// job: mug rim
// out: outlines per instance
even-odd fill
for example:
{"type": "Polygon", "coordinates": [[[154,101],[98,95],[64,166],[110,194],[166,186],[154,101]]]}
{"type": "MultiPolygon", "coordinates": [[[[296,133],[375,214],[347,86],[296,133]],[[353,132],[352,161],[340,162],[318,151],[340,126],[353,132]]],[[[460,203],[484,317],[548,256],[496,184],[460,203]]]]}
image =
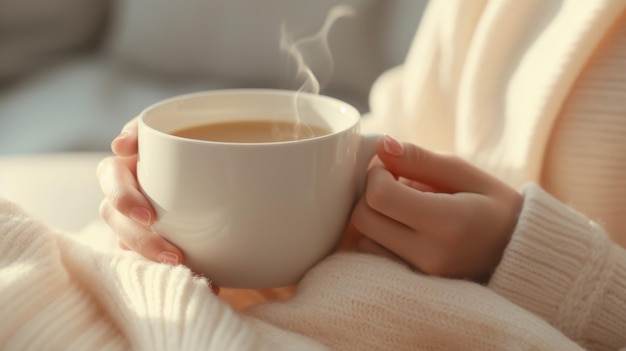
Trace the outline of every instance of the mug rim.
{"type": "Polygon", "coordinates": [[[209,145],[223,145],[245,147],[250,147],[286,145],[297,143],[302,143],[313,142],[333,137],[346,132],[358,125],[362,117],[360,113],[355,107],[348,103],[337,98],[325,95],[311,93],[294,90],[262,88],[263,89],[239,88],[237,89],[219,89],[200,91],[177,95],[156,102],[143,109],[139,115],[139,125],[144,128],[163,137],[185,142],[209,145]],[[259,142],[233,142],[223,141],[201,140],[176,136],[158,129],[150,125],[145,119],[151,111],[178,102],[199,97],[223,95],[275,95],[292,96],[301,94],[307,98],[312,99],[321,99],[340,105],[342,109],[349,110],[344,115],[355,115],[354,121],[343,127],[326,134],[309,138],[283,141],[259,142]]]}

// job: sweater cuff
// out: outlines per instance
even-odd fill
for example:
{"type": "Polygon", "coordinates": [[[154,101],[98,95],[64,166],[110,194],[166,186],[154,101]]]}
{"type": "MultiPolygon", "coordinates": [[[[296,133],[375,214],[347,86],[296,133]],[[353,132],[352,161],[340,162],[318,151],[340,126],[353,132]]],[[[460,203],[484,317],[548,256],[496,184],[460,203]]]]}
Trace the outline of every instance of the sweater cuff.
{"type": "Polygon", "coordinates": [[[615,282],[616,277],[616,248],[601,228],[581,214],[557,201],[537,185],[529,184],[522,189],[525,199],[518,223],[501,261],[488,285],[491,289],[520,306],[541,317],[574,340],[584,339],[589,332],[590,324],[596,324],[599,313],[608,306],[599,306],[606,302],[606,293],[615,282]]]}

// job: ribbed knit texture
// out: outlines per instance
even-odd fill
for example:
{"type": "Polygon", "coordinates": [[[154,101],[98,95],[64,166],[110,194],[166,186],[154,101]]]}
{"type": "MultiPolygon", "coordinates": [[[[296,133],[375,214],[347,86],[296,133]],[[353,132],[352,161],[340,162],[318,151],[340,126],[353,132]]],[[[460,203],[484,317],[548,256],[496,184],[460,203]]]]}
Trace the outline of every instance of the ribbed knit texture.
{"type": "Polygon", "coordinates": [[[598,47],[574,85],[554,126],[543,164],[541,183],[549,192],[562,201],[578,209],[605,227],[622,245],[626,247],[626,217],[623,212],[626,207],[626,177],[620,176],[626,169],[626,12],[624,12],[598,47]]]}
{"type": "Polygon", "coordinates": [[[541,164],[552,126],[563,103],[580,72],[586,65],[600,41],[624,8],[624,2],[607,0],[584,1],[568,0],[530,0],[526,1],[489,1],[476,28],[464,65],[457,98],[455,152],[479,166],[495,174],[516,188],[528,181],[538,181],[541,169],[541,164]]]}
{"type": "MultiPolygon", "coordinates": [[[[267,327],[264,335],[257,332],[247,318],[233,311],[229,305],[214,296],[207,281],[196,277],[184,266],[173,267],[148,261],[135,253],[122,251],[112,247],[90,247],[68,236],[55,232],[21,212],[15,205],[0,199],[0,307],[0,350],[64,350],[271,350],[283,349],[285,340],[303,350],[322,350],[318,343],[283,330],[267,327]]],[[[102,236],[113,235],[101,226],[94,226],[84,234],[87,241],[102,242],[102,236]]]]}
{"type": "Polygon", "coordinates": [[[532,185],[525,188],[525,204],[516,231],[502,261],[489,284],[492,289],[519,305],[545,319],[572,339],[590,350],[611,350],[626,346],[626,250],[612,243],[599,226],[579,213],[562,205],[539,187],[532,185]]]}
{"type": "MultiPolygon", "coordinates": [[[[371,113],[364,124],[364,131],[386,133],[428,148],[457,154],[498,177],[517,189],[527,182],[540,182],[548,142],[561,110],[575,83],[595,54],[599,44],[607,38],[626,7],[625,0],[599,0],[589,1],[567,0],[478,0],[474,1],[434,1],[429,4],[419,31],[403,65],[384,74],[371,91],[371,113]]],[[[605,72],[618,74],[615,66],[605,72]]]]}
{"type": "MultiPolygon", "coordinates": [[[[307,274],[291,300],[262,304],[244,314],[232,310],[229,305],[213,295],[206,280],[197,278],[182,266],[175,267],[148,261],[136,254],[104,246],[93,248],[49,229],[23,214],[13,205],[0,200],[0,349],[7,350],[315,350],[325,349],[322,344],[336,350],[501,350],[505,349],[580,350],[578,346],[544,321],[483,286],[469,282],[422,276],[396,262],[367,254],[341,253],[331,256],[307,274]]],[[[102,226],[96,226],[83,233],[85,239],[96,239],[111,234],[102,226]]]]}
{"type": "Polygon", "coordinates": [[[626,314],[624,287],[623,251],[609,241],[605,228],[615,240],[626,245],[626,88],[625,83],[626,65],[626,0],[578,1],[574,0],[478,1],[431,1],[405,63],[385,73],[374,85],[371,95],[372,112],[363,125],[366,131],[391,134],[424,147],[457,154],[518,189],[528,182],[540,183],[563,202],[556,201],[546,193],[532,187],[527,188],[525,208],[516,231],[490,286],[505,297],[543,318],[574,340],[591,349],[626,348],[626,322],[621,316],[626,314]],[[586,217],[566,208],[565,204],[584,212],[586,217]]]}
{"type": "Polygon", "coordinates": [[[47,228],[29,217],[21,214],[15,206],[0,201],[0,246],[2,253],[0,257],[0,304],[1,308],[0,329],[0,345],[3,350],[84,350],[88,349],[119,350],[128,348],[128,343],[100,307],[98,303],[83,290],[79,282],[72,278],[67,270],[63,269],[61,252],[56,242],[47,235],[40,235],[47,232],[47,228]]]}
{"type": "Polygon", "coordinates": [[[343,253],[332,256],[313,269],[300,284],[297,294],[286,303],[261,305],[252,311],[254,315],[278,326],[299,332],[321,341],[336,350],[520,350],[526,349],[549,350],[576,350],[580,348],[540,319],[519,308],[483,286],[470,282],[423,276],[387,259],[367,255],[343,253]]]}

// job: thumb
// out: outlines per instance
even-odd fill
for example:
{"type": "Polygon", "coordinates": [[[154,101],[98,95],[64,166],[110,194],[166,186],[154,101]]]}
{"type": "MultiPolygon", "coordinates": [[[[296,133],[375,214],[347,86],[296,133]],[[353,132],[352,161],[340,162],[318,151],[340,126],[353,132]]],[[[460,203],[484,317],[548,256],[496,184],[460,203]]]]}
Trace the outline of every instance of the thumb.
{"type": "Polygon", "coordinates": [[[486,174],[456,156],[433,152],[410,143],[402,143],[386,134],[376,145],[377,154],[387,170],[397,177],[402,177],[428,185],[446,192],[452,193],[469,191],[474,192],[481,192],[488,183],[486,174]]]}

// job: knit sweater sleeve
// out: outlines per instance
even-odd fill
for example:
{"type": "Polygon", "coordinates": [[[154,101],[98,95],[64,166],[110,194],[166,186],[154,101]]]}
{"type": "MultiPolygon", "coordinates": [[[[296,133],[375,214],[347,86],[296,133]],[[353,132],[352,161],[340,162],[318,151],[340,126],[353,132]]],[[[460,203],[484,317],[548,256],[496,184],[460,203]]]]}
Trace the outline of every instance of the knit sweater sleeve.
{"type": "Polygon", "coordinates": [[[585,348],[592,350],[615,350],[626,346],[626,250],[613,243],[600,226],[574,210],[562,204],[536,185],[530,184],[524,188],[525,201],[516,229],[500,263],[489,284],[490,288],[511,301],[539,316],[585,348]]]}
{"type": "Polygon", "coordinates": [[[214,296],[205,279],[196,277],[185,266],[170,266],[149,261],[132,252],[122,252],[111,248],[102,237],[111,234],[100,225],[90,226],[83,238],[54,231],[25,213],[16,205],[0,198],[0,307],[0,350],[190,350],[325,350],[323,346],[315,341],[261,322],[254,324],[214,296]]]}

